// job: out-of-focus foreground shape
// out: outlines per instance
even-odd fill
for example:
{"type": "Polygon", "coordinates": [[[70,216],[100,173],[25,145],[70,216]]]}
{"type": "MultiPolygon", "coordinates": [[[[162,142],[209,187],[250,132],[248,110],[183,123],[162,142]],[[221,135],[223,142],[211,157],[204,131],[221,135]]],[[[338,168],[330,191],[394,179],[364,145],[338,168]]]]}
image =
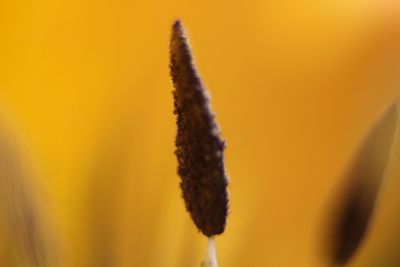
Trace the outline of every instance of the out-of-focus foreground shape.
{"type": "Polygon", "coordinates": [[[34,267],[44,267],[48,266],[47,255],[45,244],[45,236],[43,231],[41,214],[37,208],[34,189],[30,184],[32,181],[28,175],[30,175],[22,159],[23,158],[18,148],[13,139],[8,137],[5,128],[0,127],[0,229],[0,266],[17,267],[23,267],[27,266],[34,267]]]}
{"type": "Polygon", "coordinates": [[[371,129],[366,138],[362,143],[347,170],[345,185],[339,195],[336,195],[333,211],[329,217],[327,241],[327,251],[330,262],[332,266],[344,266],[349,262],[361,245],[367,234],[375,207],[377,203],[377,198],[384,175],[387,164],[390,159],[391,149],[398,121],[398,117],[397,102],[389,106],[389,107],[371,129]]]}

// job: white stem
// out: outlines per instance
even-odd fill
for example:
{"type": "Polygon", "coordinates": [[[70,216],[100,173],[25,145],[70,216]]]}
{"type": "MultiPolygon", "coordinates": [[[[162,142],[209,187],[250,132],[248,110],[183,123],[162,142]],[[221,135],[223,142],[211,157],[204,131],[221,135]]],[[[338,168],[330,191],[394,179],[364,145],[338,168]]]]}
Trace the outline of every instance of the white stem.
{"type": "Polygon", "coordinates": [[[205,258],[201,264],[201,267],[218,267],[217,259],[216,254],[216,246],[214,237],[209,237],[208,240],[207,252],[205,258]]]}

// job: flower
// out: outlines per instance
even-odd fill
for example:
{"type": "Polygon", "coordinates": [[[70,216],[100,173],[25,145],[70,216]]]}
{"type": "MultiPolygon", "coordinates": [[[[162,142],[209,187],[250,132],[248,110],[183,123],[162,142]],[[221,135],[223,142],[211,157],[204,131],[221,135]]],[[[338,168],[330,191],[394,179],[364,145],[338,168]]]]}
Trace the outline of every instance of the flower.
{"type": "MultiPolygon", "coordinates": [[[[168,73],[168,44],[171,22],[178,17],[183,19],[190,34],[197,63],[205,82],[212,90],[213,107],[229,147],[226,151],[226,163],[232,182],[230,187],[232,211],[228,220],[229,229],[218,240],[219,266],[275,266],[320,267],[318,235],[325,210],[333,191],[343,180],[341,174],[368,128],[383,108],[398,92],[399,35],[400,7],[392,1],[357,1],[353,0],[321,1],[292,0],[288,1],[121,1],[17,1],[5,0],[0,10],[0,115],[8,122],[21,143],[25,162],[32,170],[33,193],[44,221],[42,226],[50,236],[47,246],[54,257],[51,267],[126,266],[198,266],[205,250],[205,238],[196,232],[181,200],[174,151],[175,121],[171,99],[172,87],[168,73]]],[[[371,232],[352,264],[361,267],[398,266],[398,225],[400,218],[396,209],[399,199],[397,179],[386,179],[371,232]]],[[[1,255],[7,255],[7,242],[0,238],[1,255]]],[[[387,176],[396,177],[394,166],[387,176]]]]}

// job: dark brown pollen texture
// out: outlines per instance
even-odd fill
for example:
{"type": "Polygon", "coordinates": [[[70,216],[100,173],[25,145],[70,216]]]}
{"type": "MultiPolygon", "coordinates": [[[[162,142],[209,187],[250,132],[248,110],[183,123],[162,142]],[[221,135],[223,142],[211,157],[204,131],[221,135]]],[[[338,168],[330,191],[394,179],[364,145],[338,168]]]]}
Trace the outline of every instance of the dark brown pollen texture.
{"type": "Polygon", "coordinates": [[[174,113],[177,118],[176,153],[178,161],[178,173],[181,179],[182,194],[186,207],[198,229],[206,236],[214,236],[224,232],[228,211],[228,197],[227,188],[228,182],[224,165],[223,153],[225,145],[219,134],[219,130],[209,106],[209,102],[206,91],[202,84],[193,64],[190,50],[181,24],[178,20],[173,26],[170,48],[170,71],[175,89],[173,93],[174,101],[174,113]]]}

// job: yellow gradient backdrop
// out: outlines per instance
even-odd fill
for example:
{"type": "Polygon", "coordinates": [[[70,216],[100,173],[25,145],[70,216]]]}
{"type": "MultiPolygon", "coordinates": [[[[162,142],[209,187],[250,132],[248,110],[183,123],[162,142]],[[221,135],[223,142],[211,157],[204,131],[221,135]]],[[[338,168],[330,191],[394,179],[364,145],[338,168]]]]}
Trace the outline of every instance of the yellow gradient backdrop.
{"type": "MultiPolygon", "coordinates": [[[[311,267],[326,266],[319,257],[321,224],[334,191],[342,181],[340,175],[367,129],[400,88],[399,70],[400,58],[400,4],[391,0],[281,1],[181,1],[162,1],[0,0],[0,116],[8,121],[23,145],[27,160],[35,173],[35,192],[40,198],[40,209],[45,212],[44,227],[52,237],[51,251],[56,255],[52,267],[124,266],[153,267],[198,266],[205,251],[206,240],[193,226],[180,197],[174,152],[175,122],[168,66],[168,45],[171,23],[177,18],[182,19],[188,33],[199,70],[212,95],[212,104],[227,143],[226,166],[230,176],[231,210],[226,233],[217,239],[219,262],[222,267],[264,266],[279,267],[311,267]]],[[[368,267],[398,267],[400,207],[395,206],[400,200],[399,172],[393,171],[385,182],[379,206],[370,235],[351,266],[368,267]]]]}

